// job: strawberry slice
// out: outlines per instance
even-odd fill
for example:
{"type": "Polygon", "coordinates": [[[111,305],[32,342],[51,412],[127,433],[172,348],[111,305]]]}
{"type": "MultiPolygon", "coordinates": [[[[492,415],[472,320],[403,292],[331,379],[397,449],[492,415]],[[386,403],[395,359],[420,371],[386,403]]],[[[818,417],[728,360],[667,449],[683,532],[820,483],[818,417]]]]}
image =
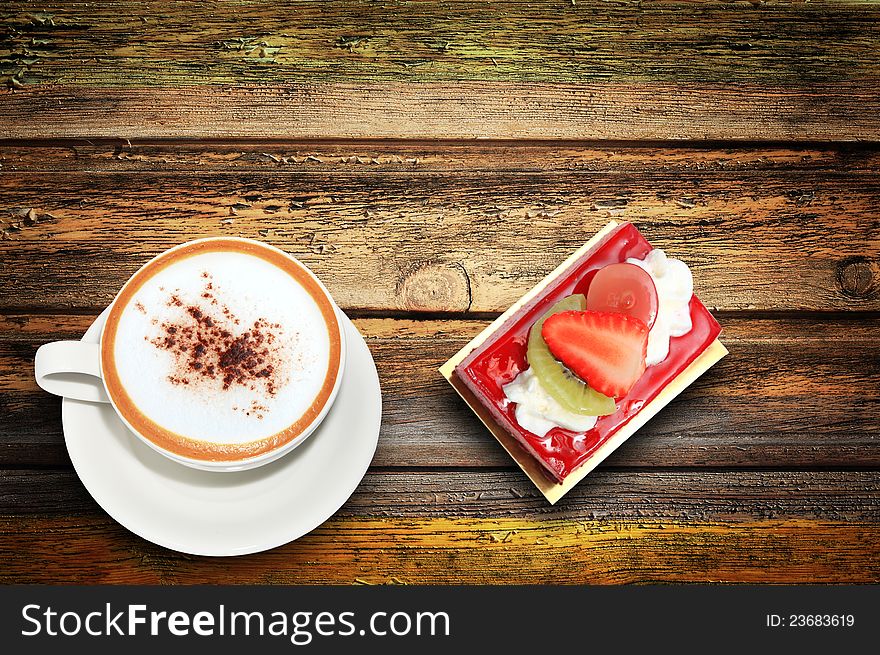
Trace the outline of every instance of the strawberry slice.
{"type": "Polygon", "coordinates": [[[626,394],[644,372],[648,333],[647,325],[638,318],[618,313],[590,311],[566,311],[551,316],[544,321],[542,335],[552,354],[593,389],[602,394],[618,398],[626,394]]]}

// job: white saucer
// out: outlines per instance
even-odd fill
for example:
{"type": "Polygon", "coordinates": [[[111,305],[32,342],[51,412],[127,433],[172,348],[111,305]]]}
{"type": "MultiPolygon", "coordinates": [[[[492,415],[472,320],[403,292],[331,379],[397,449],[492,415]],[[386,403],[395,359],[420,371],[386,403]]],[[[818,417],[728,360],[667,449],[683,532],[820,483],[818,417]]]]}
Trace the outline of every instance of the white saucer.
{"type": "MultiPolygon", "coordinates": [[[[171,461],[149,448],[128,431],[109,405],[63,399],[62,420],[67,449],[78,476],[90,494],[111,517],[132,532],[152,542],[177,551],[196,555],[227,556],[259,552],[293,541],[323,523],[345,503],[365,475],[377,447],[381,415],[381,393],[375,365],[365,342],[348,318],[343,318],[348,344],[347,360],[340,390],[332,409],[317,430],[300,446],[278,460],[252,470],[232,473],[199,471],[171,461]]],[[[106,311],[91,326],[82,340],[98,342],[106,311]]]]}

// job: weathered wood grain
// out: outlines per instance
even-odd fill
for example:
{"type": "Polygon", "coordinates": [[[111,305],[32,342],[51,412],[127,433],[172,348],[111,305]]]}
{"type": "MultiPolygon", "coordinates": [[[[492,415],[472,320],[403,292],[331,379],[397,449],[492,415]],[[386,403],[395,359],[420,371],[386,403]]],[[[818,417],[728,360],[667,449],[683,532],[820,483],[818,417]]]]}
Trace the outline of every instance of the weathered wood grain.
{"type": "MultiPolygon", "coordinates": [[[[731,353],[607,460],[608,467],[855,467],[880,466],[880,452],[876,446],[880,437],[880,320],[868,319],[827,321],[802,319],[761,320],[729,317],[722,320],[725,330],[723,338],[731,353]]],[[[418,321],[402,319],[356,319],[356,325],[364,335],[376,361],[383,391],[383,425],[374,465],[382,467],[461,467],[512,466],[511,460],[436,371],[437,367],[485,326],[486,321],[418,321]]],[[[60,401],[37,388],[32,375],[32,356],[41,342],[81,336],[93,316],[15,316],[0,317],[0,466],[69,466],[61,432],[60,401]]]]}
{"type": "Polygon", "coordinates": [[[151,2],[33,3],[14,0],[0,10],[0,188],[0,583],[557,583],[686,582],[880,583],[880,319],[880,152],[875,145],[824,145],[820,141],[880,141],[880,5],[860,0],[758,3],[551,1],[358,3],[244,2],[215,4],[151,2]],[[382,434],[372,469],[336,517],[295,543],[247,558],[197,559],[170,552],[128,533],[100,510],[71,470],[61,435],[59,401],[35,388],[32,355],[43,341],[78,337],[129,275],[152,254],[186,239],[217,234],[254,236],[284,248],[314,268],[356,322],[377,360],[384,394],[382,434]],[[548,506],[436,372],[437,366],[612,217],[636,222],[650,240],[693,266],[699,295],[721,317],[730,354],[556,506],[548,506]],[[382,139],[545,139],[541,141],[383,141],[382,139]],[[734,141],[777,141],[779,145],[730,147],[734,141]]]}
{"type": "MultiPolygon", "coordinates": [[[[34,83],[77,83],[85,86],[190,85],[279,82],[334,81],[342,78],[417,82],[451,80],[504,81],[513,78],[538,82],[577,82],[592,78],[629,80],[716,81],[755,83],[762,79],[797,88],[807,82],[863,79],[880,71],[871,46],[880,38],[875,3],[860,1],[780,2],[758,7],[740,3],[661,1],[643,7],[590,1],[562,4],[541,0],[489,3],[467,0],[377,4],[357,2],[313,3],[306,0],[252,0],[206,10],[202,2],[141,2],[122,0],[87,3],[39,3],[13,0],[4,4],[2,17],[7,46],[26,48],[39,61],[25,64],[34,83]],[[404,65],[418,59],[430,59],[422,66],[404,65]],[[30,41],[42,37],[50,43],[30,41]],[[851,39],[857,29],[861,39],[851,39]]],[[[12,51],[4,65],[21,59],[12,51]]]]}
{"type": "MultiPolygon", "coordinates": [[[[471,518],[475,519],[516,518],[527,520],[585,520],[638,521],[749,522],[768,519],[877,523],[880,530],[880,471],[668,470],[642,471],[596,470],[558,503],[550,506],[520,470],[494,471],[466,470],[389,470],[372,468],[338,515],[349,518],[471,518]]],[[[56,517],[74,515],[86,517],[103,513],[71,470],[0,469],[0,515],[56,517]]]]}
{"type": "Polygon", "coordinates": [[[878,582],[880,569],[876,548],[880,534],[877,473],[673,472],[635,473],[597,471],[555,507],[548,507],[518,473],[371,473],[340,513],[308,536],[272,551],[242,558],[193,558],[171,552],[131,535],[95,508],[72,472],[3,472],[0,523],[1,582],[300,583],[612,583],[661,581],[692,582],[878,582]]]}
{"type": "Polygon", "coordinates": [[[221,139],[199,140],[175,139],[62,139],[43,138],[31,140],[0,139],[0,161],[4,171],[29,172],[164,172],[195,173],[218,172],[322,172],[337,175],[407,172],[422,173],[471,171],[484,174],[511,172],[538,174],[577,171],[600,173],[625,172],[639,174],[688,170],[709,175],[763,176],[769,171],[795,170],[812,176],[827,175],[834,177],[875,173],[880,163],[880,149],[872,144],[688,144],[532,140],[461,140],[311,139],[221,139]]]}
{"type": "Polygon", "coordinates": [[[513,519],[333,519],[300,540],[264,553],[238,558],[206,559],[176,555],[132,536],[110,518],[0,518],[2,568],[0,583],[99,584],[556,584],[693,583],[869,584],[880,581],[876,547],[880,532],[875,524],[823,521],[773,520],[728,524],[587,521],[525,521],[513,519]]]}
{"type": "Polygon", "coordinates": [[[111,136],[491,137],[877,140],[880,134],[875,116],[880,108],[879,9],[871,2],[700,3],[696,2],[609,3],[598,0],[516,2],[318,3],[301,1],[221,3],[207,12],[201,3],[119,1],[81,4],[5,2],[0,10],[0,79],[12,92],[0,107],[0,132],[17,137],[106,135],[111,136]]]}
{"type": "Polygon", "coordinates": [[[0,150],[0,260],[0,309],[85,310],[107,305],[124,280],[149,257],[176,243],[195,237],[223,234],[257,237],[286,249],[315,270],[345,309],[408,312],[502,312],[612,217],[635,222],[652,242],[692,265],[698,294],[709,307],[722,310],[880,310],[880,224],[875,207],[880,188],[880,155],[876,150],[763,148],[758,150],[580,147],[570,144],[484,144],[471,150],[461,144],[264,144],[245,146],[126,144],[71,145],[71,149],[33,149],[8,144],[0,150]]]}

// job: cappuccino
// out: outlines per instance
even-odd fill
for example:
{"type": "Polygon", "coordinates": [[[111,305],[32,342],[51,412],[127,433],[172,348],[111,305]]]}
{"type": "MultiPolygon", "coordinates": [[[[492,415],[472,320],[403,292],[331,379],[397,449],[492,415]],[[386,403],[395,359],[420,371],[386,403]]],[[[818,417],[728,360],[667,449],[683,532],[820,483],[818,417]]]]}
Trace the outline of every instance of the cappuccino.
{"type": "Polygon", "coordinates": [[[247,459],[274,451],[307,434],[326,412],[338,388],[343,355],[342,330],[336,310],[326,290],[307,269],[280,251],[257,242],[240,239],[210,239],[186,243],[163,254],[139,270],[121,290],[110,311],[102,337],[101,364],[107,394],[120,416],[138,434],[171,454],[200,461],[226,461],[247,459]]]}

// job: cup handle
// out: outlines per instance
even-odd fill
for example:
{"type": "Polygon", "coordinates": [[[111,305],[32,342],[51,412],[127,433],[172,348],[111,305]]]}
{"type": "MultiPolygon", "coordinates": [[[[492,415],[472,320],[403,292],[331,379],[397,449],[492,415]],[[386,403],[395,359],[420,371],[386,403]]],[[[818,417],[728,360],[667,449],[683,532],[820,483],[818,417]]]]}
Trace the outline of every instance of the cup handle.
{"type": "Polygon", "coordinates": [[[35,358],[35,375],[37,383],[41,388],[50,393],[72,399],[105,403],[109,402],[101,376],[100,353],[100,344],[78,341],[61,341],[45,344],[38,349],[35,358]]]}

